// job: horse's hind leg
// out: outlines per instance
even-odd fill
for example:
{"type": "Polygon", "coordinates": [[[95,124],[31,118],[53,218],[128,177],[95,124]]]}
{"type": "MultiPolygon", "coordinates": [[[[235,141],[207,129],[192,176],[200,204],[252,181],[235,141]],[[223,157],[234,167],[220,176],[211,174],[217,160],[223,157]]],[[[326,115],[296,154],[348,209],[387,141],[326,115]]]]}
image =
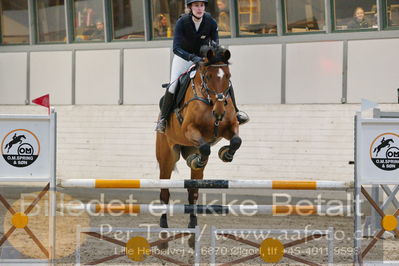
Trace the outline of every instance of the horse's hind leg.
{"type": "MultiPolygon", "coordinates": [[[[197,202],[199,194],[199,189],[197,188],[192,188],[188,189],[188,200],[190,205],[198,204],[197,203],[197,202]]],[[[203,168],[199,170],[191,170],[191,179],[203,179],[203,174],[204,170],[203,168]]],[[[197,221],[197,217],[195,213],[191,213],[190,216],[190,221],[188,225],[188,228],[194,228],[198,225],[197,221]]],[[[188,243],[190,247],[194,249],[195,247],[195,236],[193,233],[189,239],[188,243]]]]}
{"type": "MultiPolygon", "coordinates": [[[[179,151],[175,150],[170,147],[167,140],[166,135],[158,133],[156,140],[156,156],[159,164],[160,172],[160,179],[170,179],[173,170],[176,162],[179,158],[179,151]]],[[[161,189],[160,196],[160,200],[162,204],[169,204],[169,200],[170,196],[169,189],[161,189]]],[[[160,221],[160,228],[168,228],[167,218],[167,214],[162,214],[160,221]]],[[[161,249],[165,249],[168,247],[168,243],[162,243],[157,247],[161,249]]],[[[162,233],[165,234],[160,236],[163,238],[167,238],[166,233],[162,233]]]]}

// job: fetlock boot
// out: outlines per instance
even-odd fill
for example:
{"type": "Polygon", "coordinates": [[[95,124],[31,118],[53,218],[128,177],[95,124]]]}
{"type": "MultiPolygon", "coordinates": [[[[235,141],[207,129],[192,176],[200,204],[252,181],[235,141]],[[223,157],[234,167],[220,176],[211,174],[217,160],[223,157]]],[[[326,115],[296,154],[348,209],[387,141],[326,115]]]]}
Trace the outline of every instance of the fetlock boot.
{"type": "Polygon", "coordinates": [[[166,128],[167,124],[167,120],[169,116],[171,110],[173,106],[174,96],[174,94],[169,92],[170,91],[166,90],[163,100],[161,111],[161,113],[155,129],[156,131],[161,133],[165,133],[166,128]]]}
{"type": "Polygon", "coordinates": [[[237,106],[235,99],[234,91],[232,85],[229,91],[230,95],[232,99],[233,104],[236,112],[236,116],[238,121],[240,125],[242,125],[246,123],[250,120],[249,116],[243,111],[240,111],[237,106]]]}

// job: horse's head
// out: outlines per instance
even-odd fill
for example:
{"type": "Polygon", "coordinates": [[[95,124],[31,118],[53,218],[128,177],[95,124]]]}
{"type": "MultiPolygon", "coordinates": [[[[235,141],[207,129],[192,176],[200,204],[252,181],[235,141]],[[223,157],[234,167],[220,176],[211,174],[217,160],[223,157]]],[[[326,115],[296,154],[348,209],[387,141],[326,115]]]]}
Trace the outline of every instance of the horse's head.
{"type": "Polygon", "coordinates": [[[227,104],[227,100],[230,88],[230,78],[231,76],[229,68],[230,51],[219,46],[202,46],[201,49],[201,56],[205,59],[199,68],[203,85],[209,97],[213,104],[213,109],[212,111],[217,123],[222,120],[226,112],[225,107],[227,104]]]}

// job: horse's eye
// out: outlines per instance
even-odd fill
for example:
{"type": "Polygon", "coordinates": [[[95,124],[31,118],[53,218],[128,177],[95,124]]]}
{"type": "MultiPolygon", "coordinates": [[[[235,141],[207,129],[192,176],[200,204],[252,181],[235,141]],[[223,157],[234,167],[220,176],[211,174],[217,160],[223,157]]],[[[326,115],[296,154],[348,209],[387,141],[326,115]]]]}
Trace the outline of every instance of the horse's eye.
{"type": "Polygon", "coordinates": [[[209,73],[206,77],[208,81],[209,80],[212,79],[212,75],[210,74],[209,73]]]}

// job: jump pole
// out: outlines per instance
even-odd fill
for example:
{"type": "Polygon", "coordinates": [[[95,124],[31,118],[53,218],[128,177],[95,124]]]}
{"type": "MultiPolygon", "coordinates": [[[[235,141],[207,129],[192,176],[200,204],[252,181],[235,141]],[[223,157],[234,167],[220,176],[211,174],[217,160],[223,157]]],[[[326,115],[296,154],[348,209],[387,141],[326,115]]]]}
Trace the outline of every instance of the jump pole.
{"type": "Polygon", "coordinates": [[[200,205],[178,204],[173,205],[159,204],[122,204],[118,205],[102,204],[67,204],[58,206],[59,211],[63,212],[67,211],[72,213],[84,211],[93,214],[99,213],[120,214],[145,214],[160,215],[165,213],[173,215],[186,214],[220,214],[225,215],[229,214],[234,215],[254,215],[258,214],[269,215],[301,215],[305,216],[310,215],[333,216],[349,216],[352,212],[352,208],[350,205],[342,206],[310,205],[200,205]]]}
{"type": "Polygon", "coordinates": [[[191,188],[214,189],[253,189],[251,188],[266,189],[303,190],[333,190],[344,191],[353,188],[353,182],[337,181],[300,181],[278,180],[214,180],[210,179],[206,180],[163,180],[141,179],[64,179],[58,181],[58,186],[65,188],[91,188],[114,189],[120,188],[139,189],[147,189],[176,188],[187,189],[191,188]]]}

